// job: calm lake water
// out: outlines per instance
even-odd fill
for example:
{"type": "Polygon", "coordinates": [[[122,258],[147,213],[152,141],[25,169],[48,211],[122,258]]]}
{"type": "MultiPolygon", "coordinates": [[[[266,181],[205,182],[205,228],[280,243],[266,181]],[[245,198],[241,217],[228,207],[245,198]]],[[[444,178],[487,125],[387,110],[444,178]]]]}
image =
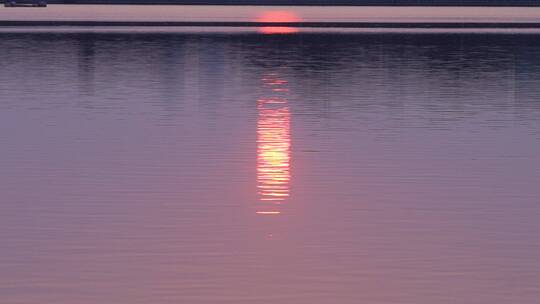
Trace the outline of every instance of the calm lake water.
{"type": "Polygon", "coordinates": [[[279,35],[188,32],[138,33],[134,30],[123,33],[0,33],[0,302],[4,304],[185,303],[366,303],[371,304],[538,303],[540,294],[540,40],[538,35],[472,34],[307,33],[279,35]]]}

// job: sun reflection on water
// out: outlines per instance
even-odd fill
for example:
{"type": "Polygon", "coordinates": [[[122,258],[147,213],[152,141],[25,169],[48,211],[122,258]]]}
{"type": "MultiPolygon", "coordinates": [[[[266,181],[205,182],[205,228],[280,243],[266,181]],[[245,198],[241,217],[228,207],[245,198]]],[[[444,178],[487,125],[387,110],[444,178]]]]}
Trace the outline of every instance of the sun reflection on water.
{"type": "Polygon", "coordinates": [[[262,79],[264,86],[270,89],[272,93],[270,97],[258,99],[257,149],[257,184],[261,210],[257,211],[257,214],[273,215],[280,214],[279,207],[289,196],[290,168],[290,151],[291,147],[290,126],[290,112],[287,99],[281,96],[287,92],[287,82],[272,75],[262,79]]]}

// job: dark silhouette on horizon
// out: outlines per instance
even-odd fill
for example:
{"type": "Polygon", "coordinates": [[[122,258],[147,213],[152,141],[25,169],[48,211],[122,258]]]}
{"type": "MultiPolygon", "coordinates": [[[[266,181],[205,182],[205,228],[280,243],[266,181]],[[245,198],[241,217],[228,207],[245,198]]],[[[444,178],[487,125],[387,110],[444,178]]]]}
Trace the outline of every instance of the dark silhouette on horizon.
{"type": "MultiPolygon", "coordinates": [[[[193,5],[312,5],[335,6],[540,6],[540,0],[48,0],[47,3],[52,4],[143,4],[147,5],[158,4],[193,5]]],[[[5,2],[6,0],[0,1],[5,2]]]]}

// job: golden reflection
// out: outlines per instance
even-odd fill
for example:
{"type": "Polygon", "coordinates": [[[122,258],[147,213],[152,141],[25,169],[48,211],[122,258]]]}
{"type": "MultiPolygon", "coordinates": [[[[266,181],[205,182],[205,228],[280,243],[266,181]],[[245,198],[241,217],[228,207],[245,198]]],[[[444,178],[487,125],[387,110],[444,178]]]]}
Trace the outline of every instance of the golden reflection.
{"type": "Polygon", "coordinates": [[[260,210],[257,214],[273,215],[281,213],[277,209],[289,196],[290,166],[290,149],[291,145],[290,130],[290,114],[287,99],[281,96],[289,89],[286,88],[287,82],[276,77],[263,78],[264,86],[270,89],[272,93],[271,97],[258,100],[257,148],[257,183],[259,198],[261,203],[260,210]]]}
{"type": "Polygon", "coordinates": [[[259,214],[272,215],[276,215],[282,213],[278,211],[258,211],[255,213],[259,214]]]}

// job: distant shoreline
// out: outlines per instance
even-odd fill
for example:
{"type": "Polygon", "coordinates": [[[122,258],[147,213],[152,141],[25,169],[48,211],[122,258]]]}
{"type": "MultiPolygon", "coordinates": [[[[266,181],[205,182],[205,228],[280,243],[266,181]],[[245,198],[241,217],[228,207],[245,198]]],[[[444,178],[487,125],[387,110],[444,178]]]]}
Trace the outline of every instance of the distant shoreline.
{"type": "MultiPolygon", "coordinates": [[[[540,0],[437,0],[154,0],[54,0],[48,0],[47,3],[52,4],[59,4],[90,5],[94,4],[105,5],[225,5],[270,6],[387,6],[403,7],[408,6],[417,7],[421,6],[426,7],[540,7],[540,0]]],[[[17,0],[20,2],[27,2],[32,0],[17,0]]],[[[6,0],[0,0],[1,4],[6,0]]]]}
{"type": "Polygon", "coordinates": [[[6,21],[0,20],[0,26],[16,27],[35,26],[56,26],[91,27],[121,27],[126,26],[130,27],[134,26],[147,27],[252,27],[284,27],[307,28],[349,28],[353,29],[372,28],[397,28],[420,29],[540,29],[540,22],[534,23],[519,23],[473,22],[465,22],[461,23],[451,22],[353,22],[248,22],[194,22],[190,21],[186,22],[172,22],[168,21],[164,22],[154,21],[6,21]]]}

